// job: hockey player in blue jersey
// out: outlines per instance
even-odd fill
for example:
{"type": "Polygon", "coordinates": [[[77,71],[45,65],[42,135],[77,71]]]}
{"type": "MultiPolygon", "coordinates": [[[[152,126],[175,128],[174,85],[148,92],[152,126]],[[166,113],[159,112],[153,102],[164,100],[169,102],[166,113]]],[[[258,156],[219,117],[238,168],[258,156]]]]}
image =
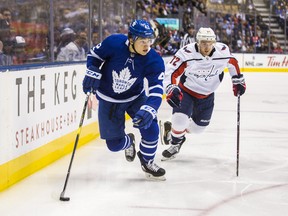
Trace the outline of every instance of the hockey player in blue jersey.
{"type": "Polygon", "coordinates": [[[127,161],[133,161],[136,155],[135,138],[132,133],[128,134],[125,133],[125,112],[132,118],[134,127],[139,129],[141,135],[141,139],[137,156],[139,157],[142,169],[145,173],[148,179],[165,180],[165,170],[157,165],[154,160],[158,144],[159,130],[157,119],[157,111],[160,106],[162,101],[164,72],[165,68],[163,59],[157,54],[155,50],[150,48],[154,36],[154,32],[149,22],[142,20],[134,20],[129,27],[128,36],[121,34],[110,35],[100,43],[91,49],[87,56],[87,67],[86,74],[83,81],[83,91],[94,93],[99,101],[98,112],[98,118],[101,138],[106,140],[106,143],[109,150],[115,152],[125,150],[125,156],[127,161]],[[144,79],[146,78],[148,82],[148,96],[145,92],[144,79]]]}

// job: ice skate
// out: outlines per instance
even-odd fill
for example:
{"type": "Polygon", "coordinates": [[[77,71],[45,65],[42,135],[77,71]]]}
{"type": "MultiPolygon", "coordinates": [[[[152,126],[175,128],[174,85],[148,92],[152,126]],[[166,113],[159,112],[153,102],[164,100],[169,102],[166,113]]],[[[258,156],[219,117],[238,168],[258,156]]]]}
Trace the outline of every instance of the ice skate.
{"type": "Polygon", "coordinates": [[[145,162],[140,151],[137,154],[139,158],[141,163],[141,167],[142,169],[145,173],[147,179],[149,180],[153,180],[164,181],[166,180],[165,175],[165,170],[157,165],[157,164],[152,161],[145,162]]]}
{"type": "Polygon", "coordinates": [[[165,122],[164,123],[164,133],[163,138],[164,142],[166,145],[170,144],[171,138],[171,128],[172,130],[171,122],[167,121],[165,122]]]}
{"type": "Polygon", "coordinates": [[[168,121],[164,122],[164,125],[162,125],[161,119],[159,122],[160,126],[160,131],[161,141],[162,145],[169,145],[171,140],[171,128],[172,130],[171,122],[168,121]]]}
{"type": "Polygon", "coordinates": [[[183,143],[185,142],[186,138],[184,137],[182,141],[181,139],[181,142],[177,144],[171,144],[171,146],[167,149],[162,152],[162,153],[163,159],[162,157],[161,161],[171,160],[175,158],[176,157],[175,155],[179,153],[183,143]]]}
{"type": "Polygon", "coordinates": [[[136,155],[135,144],[135,138],[134,134],[130,133],[128,135],[130,138],[132,142],[130,147],[126,149],[125,150],[125,154],[126,160],[130,162],[134,161],[136,155]]]}

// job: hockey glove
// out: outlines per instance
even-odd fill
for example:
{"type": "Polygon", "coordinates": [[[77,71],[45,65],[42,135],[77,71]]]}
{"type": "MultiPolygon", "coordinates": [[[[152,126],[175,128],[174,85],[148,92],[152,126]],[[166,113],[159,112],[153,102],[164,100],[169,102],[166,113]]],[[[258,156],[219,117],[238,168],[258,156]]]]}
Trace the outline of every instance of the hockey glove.
{"type": "Polygon", "coordinates": [[[139,111],[138,111],[133,119],[133,125],[135,128],[144,129],[148,129],[150,126],[154,118],[156,118],[157,113],[155,109],[152,107],[147,105],[143,105],[143,107],[142,105],[139,111]]]}
{"type": "Polygon", "coordinates": [[[243,74],[238,74],[240,75],[236,75],[232,76],[232,80],[233,88],[234,96],[237,96],[239,92],[240,96],[244,94],[246,89],[246,85],[245,80],[243,76],[243,74]]]}
{"type": "Polygon", "coordinates": [[[175,107],[179,107],[181,106],[181,102],[183,95],[183,93],[182,93],[180,88],[176,85],[175,84],[171,84],[167,86],[166,91],[166,99],[169,105],[174,108],[175,107]]]}
{"type": "Polygon", "coordinates": [[[87,94],[87,92],[92,92],[90,93],[96,94],[96,90],[97,90],[100,84],[100,80],[102,75],[100,72],[99,68],[96,67],[91,65],[86,71],[86,75],[85,76],[82,84],[84,93],[87,94]]]}

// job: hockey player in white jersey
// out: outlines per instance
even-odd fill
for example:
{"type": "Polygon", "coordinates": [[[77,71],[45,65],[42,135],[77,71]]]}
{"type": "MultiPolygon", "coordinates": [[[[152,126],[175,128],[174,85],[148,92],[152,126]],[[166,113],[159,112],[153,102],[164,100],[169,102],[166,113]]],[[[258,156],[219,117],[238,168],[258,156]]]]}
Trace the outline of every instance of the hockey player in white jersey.
{"type": "Polygon", "coordinates": [[[201,133],[209,125],[214,106],[214,93],[222,81],[224,74],[223,69],[227,67],[232,79],[233,92],[235,96],[245,94],[246,86],[244,78],[240,71],[237,61],[230,51],[227,45],[216,41],[216,37],[214,31],[210,28],[205,28],[201,27],[196,35],[197,42],[189,44],[178,50],[170,62],[167,63],[165,73],[164,87],[166,87],[166,98],[169,105],[173,107],[171,123],[168,121],[164,123],[164,131],[163,139],[166,144],[171,144],[170,147],[162,152],[163,157],[163,161],[175,158],[175,155],[179,153],[181,147],[185,141],[185,133],[201,133]]]}
{"type": "Polygon", "coordinates": [[[94,93],[99,101],[98,112],[98,118],[101,138],[106,140],[106,143],[109,150],[115,152],[125,150],[125,156],[127,161],[133,161],[136,155],[135,142],[135,138],[132,133],[128,134],[125,133],[125,112],[132,118],[134,127],[139,129],[141,135],[141,139],[137,155],[140,160],[141,166],[146,175],[150,179],[165,180],[165,170],[157,165],[154,160],[158,144],[159,132],[159,128],[157,120],[157,111],[161,105],[163,93],[163,83],[165,66],[163,60],[155,50],[150,48],[154,36],[154,32],[149,22],[142,20],[134,20],[129,27],[128,37],[123,34],[118,34],[110,35],[100,43],[91,49],[87,56],[87,68],[85,77],[83,81],[83,90],[85,93],[90,92],[94,93]],[[148,96],[145,94],[144,83],[144,77],[148,82],[148,96]]]}

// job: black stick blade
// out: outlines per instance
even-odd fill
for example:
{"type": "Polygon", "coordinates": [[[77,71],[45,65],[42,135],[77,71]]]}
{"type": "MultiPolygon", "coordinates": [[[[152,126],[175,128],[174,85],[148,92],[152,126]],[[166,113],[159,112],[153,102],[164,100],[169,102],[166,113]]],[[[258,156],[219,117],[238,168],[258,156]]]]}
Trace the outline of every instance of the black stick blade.
{"type": "Polygon", "coordinates": [[[70,198],[68,197],[62,197],[61,195],[60,200],[63,201],[70,201],[70,198]]]}

